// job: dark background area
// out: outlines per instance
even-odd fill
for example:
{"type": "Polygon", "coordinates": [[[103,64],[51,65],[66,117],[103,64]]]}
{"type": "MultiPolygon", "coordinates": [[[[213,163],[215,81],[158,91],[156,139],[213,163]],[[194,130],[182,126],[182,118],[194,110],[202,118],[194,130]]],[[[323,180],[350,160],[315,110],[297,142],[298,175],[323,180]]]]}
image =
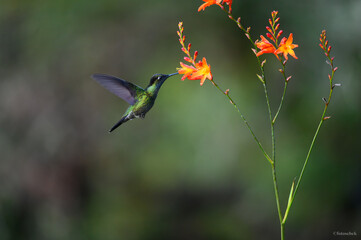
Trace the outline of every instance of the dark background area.
{"type": "MultiPolygon", "coordinates": [[[[202,1],[153,0],[149,1],[80,0],[26,1],[2,0],[0,6],[0,152],[0,240],[113,239],[174,239],[221,240],[246,239],[279,239],[279,228],[270,167],[232,106],[208,80],[201,88],[198,81],[181,81],[179,75],[165,81],[154,107],[143,120],[129,121],[110,135],[107,131],[122,115],[128,105],[102,88],[89,77],[94,73],[111,74],[145,87],[154,73],[173,73],[183,58],[176,32],[179,21],[183,21],[187,40],[211,66],[214,79],[223,89],[227,89],[251,124],[266,149],[270,151],[270,134],[267,111],[262,86],[256,76],[258,72],[257,63],[247,39],[217,6],[208,7],[205,12],[196,12],[202,1]]],[[[233,15],[241,16],[244,26],[250,26],[253,39],[264,33],[272,10],[278,10],[284,37],[293,32],[298,60],[291,58],[286,71],[292,76],[283,108],[276,125],[278,176],[282,209],[285,207],[292,180],[298,176],[324,106],[321,98],[328,95],[328,66],[318,45],[320,32],[326,28],[337,70],[335,80],[343,85],[336,89],[328,113],[332,118],[323,125],[286,226],[286,239],[340,239],[333,232],[356,232],[359,236],[342,239],[357,239],[361,234],[361,196],[360,127],[361,1],[288,1],[284,0],[268,1],[234,0],[233,15]]],[[[271,106],[274,112],[284,89],[278,63],[268,55],[266,67],[270,90],[271,106]]]]}

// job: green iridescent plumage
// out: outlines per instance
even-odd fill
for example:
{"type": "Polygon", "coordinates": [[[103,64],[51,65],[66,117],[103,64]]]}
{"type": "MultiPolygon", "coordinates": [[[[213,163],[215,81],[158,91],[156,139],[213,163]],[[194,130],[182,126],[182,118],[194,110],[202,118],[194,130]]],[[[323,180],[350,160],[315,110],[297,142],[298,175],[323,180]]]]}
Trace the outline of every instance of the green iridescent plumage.
{"type": "Polygon", "coordinates": [[[104,74],[95,74],[91,77],[96,81],[102,86],[111,92],[129,103],[130,105],[119,121],[111,128],[109,132],[111,132],[125,122],[131,120],[135,118],[144,118],[146,113],[153,107],[156,98],[160,88],[166,79],[171,76],[178,74],[179,73],[168,74],[170,75],[161,74],[157,74],[153,75],[148,86],[144,89],[136,85],[116,77],[104,74]]]}

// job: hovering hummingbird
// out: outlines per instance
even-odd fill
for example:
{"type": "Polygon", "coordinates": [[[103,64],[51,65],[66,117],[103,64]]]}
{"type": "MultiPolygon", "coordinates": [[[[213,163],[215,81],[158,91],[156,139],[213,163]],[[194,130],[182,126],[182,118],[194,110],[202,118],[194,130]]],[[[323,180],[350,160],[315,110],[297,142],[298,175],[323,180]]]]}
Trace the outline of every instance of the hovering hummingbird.
{"type": "Polygon", "coordinates": [[[116,77],[104,74],[93,74],[91,77],[102,86],[112,93],[121,98],[130,104],[130,105],[122,117],[108,132],[111,132],[124,123],[135,118],[144,118],[146,113],[151,109],[154,104],[156,98],[159,90],[165,80],[171,76],[178,74],[179,73],[174,73],[169,75],[163,74],[156,74],[151,77],[149,85],[144,89],[136,85],[124,80],[120,79],[116,77]]]}

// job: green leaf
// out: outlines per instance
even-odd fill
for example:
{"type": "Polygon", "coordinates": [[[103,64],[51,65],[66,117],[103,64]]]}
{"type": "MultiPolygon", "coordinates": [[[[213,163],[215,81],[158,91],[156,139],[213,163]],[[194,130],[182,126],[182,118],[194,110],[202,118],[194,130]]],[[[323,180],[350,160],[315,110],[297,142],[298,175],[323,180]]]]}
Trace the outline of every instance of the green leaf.
{"type": "Polygon", "coordinates": [[[288,202],[286,210],[282,223],[284,224],[286,221],[290,208],[292,204],[293,196],[294,192],[295,178],[293,181],[289,195],[288,202]]]}

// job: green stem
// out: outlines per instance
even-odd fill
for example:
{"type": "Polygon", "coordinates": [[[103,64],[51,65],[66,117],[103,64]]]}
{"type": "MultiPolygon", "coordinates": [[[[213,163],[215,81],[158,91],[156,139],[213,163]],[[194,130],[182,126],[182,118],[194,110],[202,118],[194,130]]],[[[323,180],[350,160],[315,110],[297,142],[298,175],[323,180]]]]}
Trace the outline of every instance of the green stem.
{"type": "Polygon", "coordinates": [[[325,101],[325,106],[319,123],[314,135],[311,143],[304,163],[297,182],[295,189],[289,204],[288,205],[282,222],[283,224],[286,222],[288,215],[289,211],[291,207],[300,185],[303,175],[308,163],[309,159],[311,153],[317,137],[319,133],[321,127],[323,123],[326,119],[325,118],[328,107],[331,100],[332,95],[334,86],[333,87],[333,82],[334,74],[336,70],[333,65],[333,59],[328,56],[330,55],[326,54],[329,60],[331,68],[332,69],[331,76],[329,76],[330,86],[330,90],[328,98],[326,102],[325,101]]]}
{"type": "Polygon", "coordinates": [[[229,12],[223,7],[224,8],[220,8],[228,15],[229,19],[236,23],[239,28],[247,35],[247,37],[253,46],[255,50],[256,49],[257,49],[255,42],[253,41],[250,35],[248,30],[244,28],[242,24],[236,20],[230,12],[229,12]]]}
{"type": "Polygon", "coordinates": [[[276,174],[276,150],[275,138],[274,129],[274,123],[272,119],[272,113],[270,105],[269,100],[266,82],[264,81],[263,85],[266,98],[267,106],[269,114],[270,126],[271,130],[272,146],[272,157],[273,163],[271,164],[273,180],[274,190],[276,201],[277,208],[281,229],[281,239],[283,240],[283,234],[282,218],[283,220],[280,204],[279,195],[278,184],[276,174]]]}
{"type": "Polygon", "coordinates": [[[276,113],[272,121],[273,125],[274,124],[278,116],[283,104],[284,99],[286,92],[287,87],[288,85],[288,81],[285,81],[284,86],[283,94],[281,99],[280,104],[276,113]]]}
{"type": "Polygon", "coordinates": [[[272,165],[270,166],[272,166],[272,170],[273,182],[275,194],[276,201],[278,213],[280,224],[282,224],[282,219],[283,219],[280,206],[279,194],[277,180],[276,175],[275,160],[272,165]]]}
{"type": "Polygon", "coordinates": [[[289,210],[289,209],[292,205],[293,201],[295,197],[300,184],[305,170],[307,166],[309,159],[311,153],[316,139],[319,133],[320,129],[322,125],[325,120],[324,117],[325,119],[326,112],[332,95],[333,89],[331,89],[330,92],[328,100],[326,104],[319,123],[309,148],[308,152],[299,177],[290,203],[288,208],[286,209],[286,213],[283,222],[285,223],[286,221],[289,210]]]}
{"type": "Polygon", "coordinates": [[[212,79],[211,81],[216,88],[230,100],[230,102],[235,108],[243,121],[246,125],[260,149],[268,161],[272,164],[273,164],[273,162],[271,158],[269,156],[264,149],[262,145],[256,136],[251,127],[246,119],[243,115],[238,107],[231,97],[230,97],[228,93],[224,92],[212,79]]]}
{"type": "MultiPolygon", "coordinates": [[[[264,70],[263,65],[260,60],[258,56],[256,55],[257,60],[260,67],[261,72],[262,76],[261,75],[264,90],[266,99],[269,116],[270,125],[271,129],[272,145],[272,159],[267,158],[271,164],[272,170],[273,182],[275,194],[277,208],[279,217],[281,234],[281,240],[285,239],[284,238],[284,225],[282,221],[283,219],[281,210],[280,206],[278,186],[276,175],[276,162],[275,160],[276,150],[274,128],[274,123],[280,110],[281,109],[286,90],[287,84],[285,84],[285,89],[281,101],[280,105],[274,119],[272,119],[272,114],[267,88],[264,70]]],[[[237,24],[240,29],[244,32],[251,43],[256,50],[257,48],[255,43],[251,37],[248,29],[245,29],[241,23],[235,19],[231,13],[222,8],[222,9],[228,16],[231,20],[237,24]]],[[[282,62],[283,68],[283,75],[286,80],[284,72],[284,65],[282,62]]],[[[261,148],[263,151],[264,152],[263,148],[261,148]]]]}

